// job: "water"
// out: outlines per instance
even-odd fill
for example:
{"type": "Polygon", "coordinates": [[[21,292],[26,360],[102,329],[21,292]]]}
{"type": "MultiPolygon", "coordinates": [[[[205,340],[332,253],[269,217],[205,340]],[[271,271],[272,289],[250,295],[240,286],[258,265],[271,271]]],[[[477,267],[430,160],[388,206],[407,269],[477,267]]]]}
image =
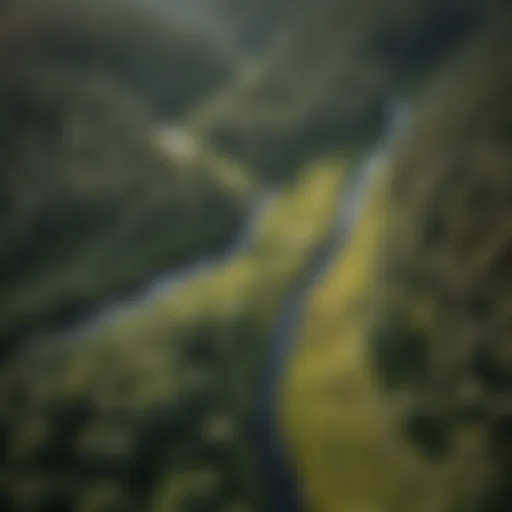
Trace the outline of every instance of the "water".
{"type": "Polygon", "coordinates": [[[279,419],[279,397],[280,385],[293,344],[297,339],[301,322],[310,294],[331,266],[336,257],[350,238],[362,210],[368,189],[379,170],[384,168],[384,160],[397,135],[404,129],[408,116],[407,103],[397,100],[391,103],[388,118],[388,123],[383,135],[364,157],[358,167],[351,174],[353,178],[346,192],[340,198],[340,206],[334,227],[327,240],[317,248],[309,264],[293,288],[276,325],[269,337],[267,359],[261,386],[254,427],[262,474],[264,477],[272,508],[276,512],[298,512],[305,509],[304,499],[300,494],[300,487],[282,436],[279,419]]]}
{"type": "Polygon", "coordinates": [[[105,305],[87,317],[54,333],[51,337],[56,337],[67,342],[74,340],[83,340],[131,315],[138,310],[149,306],[164,296],[176,292],[191,279],[210,272],[217,266],[221,265],[238,254],[247,250],[254,236],[255,231],[276,195],[271,192],[266,192],[257,200],[243,227],[232,243],[221,254],[205,256],[183,267],[174,267],[164,271],[150,280],[131,295],[116,299],[105,305]]]}
{"type": "MultiPolygon", "coordinates": [[[[278,403],[280,384],[292,346],[297,338],[302,318],[310,294],[329,269],[353,231],[363,206],[367,191],[379,169],[384,168],[384,159],[397,134],[402,131],[408,114],[407,105],[399,100],[391,103],[388,125],[383,136],[364,157],[357,168],[352,173],[353,178],[348,188],[348,192],[340,197],[340,205],[334,226],[327,240],[316,248],[309,264],[295,284],[286,301],[278,322],[270,334],[268,343],[269,349],[259,394],[254,426],[261,466],[271,501],[272,510],[279,512],[301,512],[305,507],[293,469],[280,429],[278,417],[278,403]]],[[[204,257],[185,267],[169,269],[149,281],[136,293],[124,298],[113,301],[85,319],[61,331],[56,336],[65,341],[85,339],[109,325],[113,324],[130,315],[136,310],[150,305],[161,297],[176,292],[189,280],[208,272],[249,248],[256,230],[277,194],[273,192],[267,192],[261,196],[243,228],[230,246],[221,255],[204,257]]],[[[183,147],[189,144],[188,138],[177,141],[183,147]]],[[[189,151],[185,147],[184,155],[189,151]]]]}

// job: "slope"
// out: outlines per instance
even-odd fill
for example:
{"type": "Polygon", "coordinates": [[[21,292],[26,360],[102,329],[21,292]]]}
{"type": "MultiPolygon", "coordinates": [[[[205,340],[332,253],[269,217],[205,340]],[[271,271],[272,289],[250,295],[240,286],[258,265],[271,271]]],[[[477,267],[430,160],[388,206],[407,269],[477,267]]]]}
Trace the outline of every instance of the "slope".
{"type": "Polygon", "coordinates": [[[369,141],[378,131],[383,120],[383,110],[391,94],[408,87],[458,45],[499,11],[499,2],[472,1],[468,2],[419,0],[413,1],[393,0],[382,2],[370,0],[321,1],[304,1],[295,6],[293,13],[268,51],[216,97],[194,112],[196,124],[215,144],[252,165],[253,169],[271,181],[279,181],[294,173],[299,163],[328,149],[351,146],[357,148],[369,141]]]}
{"type": "Polygon", "coordinates": [[[411,129],[388,159],[386,177],[375,187],[357,231],[333,271],[314,297],[283,393],[284,420],[315,512],[362,511],[505,511],[510,509],[510,342],[509,337],[510,275],[510,111],[508,99],[512,75],[510,18],[471,44],[436,77],[421,101],[411,129]]]}
{"type": "Polygon", "coordinates": [[[319,164],[272,202],[258,227],[248,250],[205,275],[192,276],[178,291],[77,345],[58,340],[23,354],[3,367],[0,379],[1,449],[0,468],[0,489],[5,511],[19,507],[56,509],[140,511],[237,511],[266,510],[264,491],[257,468],[251,427],[254,402],[269,329],[279,313],[283,300],[307,261],[330,230],[343,177],[336,160],[319,164]]]}
{"type": "Polygon", "coordinates": [[[152,123],[145,109],[121,90],[92,76],[47,69],[38,73],[18,73],[0,80],[1,141],[0,286],[0,337],[4,350],[8,350],[20,337],[70,319],[113,294],[139,283],[163,267],[178,264],[225,245],[233,235],[249,205],[252,186],[234,188],[223,175],[235,176],[239,170],[220,171],[225,167],[224,161],[212,161],[199,150],[187,161],[170,154],[157,141],[152,123]]]}

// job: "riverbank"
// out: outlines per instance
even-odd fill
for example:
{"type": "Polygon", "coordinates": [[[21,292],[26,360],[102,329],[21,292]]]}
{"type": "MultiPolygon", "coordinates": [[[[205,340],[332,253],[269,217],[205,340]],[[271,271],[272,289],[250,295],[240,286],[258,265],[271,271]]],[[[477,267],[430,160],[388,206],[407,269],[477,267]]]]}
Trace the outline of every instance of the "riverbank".
{"type": "Polygon", "coordinates": [[[303,487],[297,484],[297,469],[294,465],[295,457],[291,456],[287,439],[282,427],[283,404],[282,399],[282,385],[287,379],[287,372],[296,350],[298,338],[302,336],[301,330],[306,312],[312,297],[335,261],[343,252],[353,236],[370,189],[374,184],[378,172],[383,167],[385,158],[398,132],[403,130],[408,117],[408,106],[402,99],[390,102],[386,127],[382,135],[377,141],[361,158],[350,174],[350,178],[338,200],[338,210],[330,230],[307,262],[294,286],[287,297],[281,314],[269,337],[267,358],[261,386],[259,407],[255,420],[262,470],[266,476],[269,493],[272,498],[272,510],[283,512],[297,512],[308,509],[305,503],[306,496],[303,487]]]}
{"type": "Polygon", "coordinates": [[[352,205],[346,204],[345,218],[350,220],[345,234],[343,250],[332,254],[331,265],[312,291],[303,318],[303,329],[287,362],[279,411],[284,431],[299,466],[305,494],[312,500],[310,509],[334,512],[341,510],[372,510],[373,504],[385,501],[381,494],[396,491],[390,483],[388,470],[396,471],[391,455],[397,437],[390,435],[387,414],[380,408],[374,408],[377,397],[368,398],[365,394],[371,389],[373,378],[366,364],[366,351],[362,333],[369,320],[365,316],[370,298],[372,277],[378,266],[378,249],[389,210],[381,196],[381,187],[385,179],[386,156],[391,148],[395,125],[391,123],[388,132],[362,165],[362,172],[357,178],[364,184],[353,197],[352,205]],[[376,440],[386,439],[384,454],[376,440]]]}
{"type": "Polygon", "coordinates": [[[57,498],[77,506],[92,500],[103,500],[123,510],[179,509],[187,500],[208,503],[208,510],[223,510],[227,507],[265,511],[264,486],[256,469],[254,447],[250,429],[252,406],[269,328],[274,323],[292,283],[330,228],[342,183],[342,161],[326,161],[304,171],[304,177],[275,197],[255,229],[253,238],[239,254],[208,273],[193,276],[174,294],[164,296],[77,344],[50,343],[33,358],[23,357],[4,367],[0,381],[0,405],[5,452],[0,467],[1,494],[11,501],[33,500],[40,504],[57,498]]]}
{"type": "Polygon", "coordinates": [[[295,354],[290,363],[282,399],[285,430],[314,512],[365,511],[424,512],[509,510],[512,502],[510,492],[510,407],[503,407],[508,398],[509,346],[507,324],[510,289],[508,285],[510,234],[508,219],[510,180],[510,111],[504,99],[509,96],[511,61],[510,19],[505,18],[444,68],[419,104],[412,125],[387,164],[389,173],[374,188],[352,239],[313,296],[295,354]]]}
{"type": "Polygon", "coordinates": [[[128,294],[167,268],[180,266],[209,254],[218,253],[235,237],[257,194],[257,185],[247,172],[235,163],[205,147],[200,147],[184,162],[176,148],[165,147],[154,134],[154,128],[141,106],[113,86],[95,78],[84,82],[71,73],[60,73],[57,85],[47,75],[30,88],[20,76],[11,78],[19,87],[0,83],[4,114],[8,119],[11,102],[25,104],[26,114],[15,121],[8,131],[5,147],[21,148],[12,154],[6,149],[2,154],[2,211],[0,215],[0,359],[17,350],[28,338],[43,337],[61,327],[81,320],[114,299],[128,294]],[[89,110],[101,108],[102,115],[91,116],[89,110]],[[74,127],[63,131],[66,122],[74,127]],[[72,98],[67,103],[60,98],[72,98]]]}

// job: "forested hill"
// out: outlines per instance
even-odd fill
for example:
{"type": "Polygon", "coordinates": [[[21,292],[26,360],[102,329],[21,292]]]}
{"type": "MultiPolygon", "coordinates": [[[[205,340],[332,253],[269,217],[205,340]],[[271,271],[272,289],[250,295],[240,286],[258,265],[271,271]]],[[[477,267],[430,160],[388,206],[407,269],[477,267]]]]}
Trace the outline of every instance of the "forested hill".
{"type": "Polygon", "coordinates": [[[511,18],[505,17],[445,64],[425,86],[408,129],[384,164],[383,177],[375,185],[353,239],[313,298],[288,374],[284,403],[287,433],[297,454],[314,512],[372,510],[429,512],[436,511],[505,512],[511,510],[511,347],[510,338],[511,270],[512,108],[509,99],[512,82],[512,43],[511,18]]]}
{"type": "Polygon", "coordinates": [[[22,67],[51,65],[81,72],[94,73],[114,82],[138,96],[151,107],[154,117],[167,118],[184,114],[190,106],[227,82],[233,73],[234,63],[232,56],[203,33],[174,23],[169,19],[163,19],[158,12],[149,11],[141,4],[130,7],[115,0],[83,2],[79,1],[47,0],[43,2],[32,0],[14,0],[0,21],[0,64],[5,74],[14,67],[22,67]]]}
{"type": "MultiPolygon", "coordinates": [[[[268,45],[285,25],[295,9],[299,6],[302,0],[159,0],[146,0],[145,3],[148,7],[170,17],[183,21],[213,34],[225,43],[237,49],[241,54],[257,55],[265,51],[268,45]]],[[[135,4],[138,0],[132,0],[135,4]]]]}
{"type": "Polygon", "coordinates": [[[0,416],[0,510],[11,512],[297,512],[296,501],[303,496],[311,512],[511,512],[511,288],[512,35],[509,0],[153,0],[0,0],[0,416]]]}
{"type": "Polygon", "coordinates": [[[157,139],[157,121],[170,118],[176,123],[194,103],[211,93],[231,76],[234,63],[206,37],[171,25],[139,8],[120,9],[117,2],[81,2],[14,0],[0,21],[0,166],[1,211],[0,216],[0,340],[1,350],[9,350],[28,334],[61,324],[115,295],[137,285],[163,268],[184,264],[197,256],[218,251],[232,238],[251,202],[238,190],[231,188],[220,176],[239,173],[223,159],[214,159],[200,143],[188,161],[162,148],[157,139]]]}
{"type": "Polygon", "coordinates": [[[50,74],[12,76],[0,79],[1,163],[0,185],[2,206],[0,214],[0,294],[2,305],[0,320],[0,339],[4,349],[17,341],[18,336],[71,319],[83,310],[146,279],[160,269],[173,265],[184,264],[192,258],[219,250],[233,237],[249,204],[246,198],[216,178],[219,164],[197,154],[186,162],[165,152],[157,143],[153,124],[144,108],[121,90],[94,77],[54,71],[50,74]]]}
{"type": "Polygon", "coordinates": [[[342,1],[325,0],[318,2],[300,2],[287,19],[286,26],[263,57],[213,102],[197,113],[197,123],[205,133],[224,149],[252,163],[261,174],[273,180],[292,174],[303,159],[339,146],[359,147],[374,136],[381,124],[383,108],[390,96],[398,94],[420,82],[429,69],[499,13],[502,2],[469,1],[395,0],[380,2],[372,0],[352,0],[342,1]]]}

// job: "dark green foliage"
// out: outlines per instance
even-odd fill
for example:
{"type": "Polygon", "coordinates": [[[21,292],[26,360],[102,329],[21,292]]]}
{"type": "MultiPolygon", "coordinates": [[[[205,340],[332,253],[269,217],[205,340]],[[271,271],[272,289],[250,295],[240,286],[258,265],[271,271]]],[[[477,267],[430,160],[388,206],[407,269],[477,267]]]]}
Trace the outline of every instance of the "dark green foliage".
{"type": "Polygon", "coordinates": [[[279,28],[286,24],[293,10],[297,8],[301,1],[293,0],[214,0],[217,12],[228,19],[227,26],[233,32],[230,38],[244,50],[251,53],[258,53],[272,42],[279,28]]]}
{"type": "Polygon", "coordinates": [[[397,316],[391,315],[378,326],[374,328],[374,332],[369,336],[370,351],[375,369],[385,387],[393,389],[420,383],[425,378],[428,366],[428,345],[422,334],[397,316]]]}
{"type": "Polygon", "coordinates": [[[4,511],[14,510],[14,506],[13,501],[9,492],[7,492],[2,489],[0,489],[0,509],[4,511]]]}
{"type": "Polygon", "coordinates": [[[220,38],[228,45],[237,49],[244,55],[260,55],[288,21],[290,15],[302,0],[173,0],[169,2],[159,2],[159,6],[169,10],[172,16],[178,19],[182,18],[215,33],[220,38]]]}
{"type": "Polygon", "coordinates": [[[495,345],[497,345],[489,340],[483,339],[473,354],[473,371],[476,377],[489,391],[494,392],[506,391],[512,387],[512,373],[507,366],[506,361],[500,360],[499,351],[495,345]]]}
{"type": "Polygon", "coordinates": [[[405,337],[385,336],[376,344],[387,348],[379,358],[391,377],[401,374],[400,366],[404,354],[415,359],[423,350],[428,356],[417,375],[408,375],[398,414],[408,435],[423,452],[442,460],[443,466],[450,468],[445,485],[449,510],[502,511],[511,509],[510,480],[512,459],[510,398],[512,367],[510,329],[511,279],[511,233],[510,229],[512,177],[511,166],[511,131],[512,109],[509,99],[512,82],[511,19],[509,14],[491,26],[454,60],[437,79],[418,111],[415,123],[404,138],[391,163],[390,200],[397,212],[387,243],[389,261],[384,265],[383,282],[388,300],[380,314],[414,319],[421,327],[423,348],[418,353],[416,334],[405,330],[405,337]]]}
{"type": "Polygon", "coordinates": [[[442,417],[434,412],[420,409],[416,409],[407,413],[403,421],[402,426],[405,433],[414,444],[430,457],[436,458],[447,455],[450,443],[450,433],[449,428],[442,417]]]}
{"type": "MultiPolygon", "coordinates": [[[[69,360],[55,366],[54,375],[62,385],[61,396],[50,395],[50,402],[40,401],[27,378],[19,380],[15,374],[2,374],[1,396],[25,396],[15,411],[4,410],[7,415],[5,433],[12,435],[18,444],[22,438],[29,446],[16,456],[11,444],[10,459],[0,461],[0,471],[9,471],[11,486],[5,489],[5,500],[29,497],[36,511],[59,505],[61,497],[66,509],[132,511],[161,510],[222,512],[231,503],[252,503],[256,510],[264,510],[255,472],[251,433],[248,428],[253,407],[251,390],[255,385],[256,363],[253,358],[242,359],[239,353],[254,350],[254,346],[239,342],[238,335],[246,334],[245,320],[239,319],[228,323],[208,321],[187,325],[166,349],[176,365],[170,362],[164,376],[171,376],[169,389],[163,388],[149,376],[130,390],[136,395],[139,388],[150,382],[151,390],[141,409],[131,398],[125,404],[115,400],[105,407],[102,399],[131,375],[131,363],[125,368],[119,360],[107,358],[108,377],[95,394],[94,383],[83,382],[90,393],[81,394],[73,393],[63,380],[69,360]],[[48,434],[34,444],[33,436],[15,433],[16,426],[25,430],[33,414],[33,419],[48,424],[48,434]],[[53,486],[53,480],[59,481],[66,474],[74,485],[53,486]],[[32,490],[30,475],[42,478],[32,490]]],[[[90,378],[102,379],[93,369],[90,378]]],[[[86,361],[88,356],[85,350],[82,355],[86,361]]],[[[145,357],[143,345],[140,354],[145,357]]]]}
{"type": "Polygon", "coordinates": [[[486,8],[483,1],[473,0],[463,3],[450,1],[432,0],[428,2],[416,2],[405,15],[400,16],[399,11],[403,7],[398,3],[383,11],[383,16],[368,39],[368,49],[381,58],[386,60],[388,64],[401,71],[409,69],[417,70],[429,65],[434,60],[445,55],[447,49],[452,47],[465,36],[481,24],[486,8]]]}
{"type": "Polygon", "coordinates": [[[4,70],[20,65],[51,65],[70,70],[106,77],[143,99],[151,108],[156,117],[164,118],[182,115],[192,104],[205,97],[228,80],[233,69],[230,59],[214,44],[206,36],[173,26],[146,10],[109,0],[105,2],[65,2],[53,0],[43,2],[26,0],[13,8],[0,27],[0,64],[4,70]]]}
{"type": "Polygon", "coordinates": [[[380,2],[373,0],[324,0],[320,2],[307,1],[299,3],[289,17],[286,36],[276,40],[253,70],[253,76],[244,77],[233,86],[217,104],[210,105],[198,115],[198,123],[218,145],[242,159],[253,163],[254,168],[271,180],[278,180],[295,173],[299,163],[324,151],[350,146],[358,147],[375,137],[382,125],[383,111],[390,99],[408,87],[466,39],[471,33],[485,25],[488,17],[494,14],[494,7],[483,0],[461,2],[454,0],[417,0],[413,1],[391,0],[380,2]]]}
{"type": "Polygon", "coordinates": [[[128,478],[126,483],[132,491],[143,495],[148,493],[157,480],[163,466],[168,463],[167,458],[173,457],[172,445],[179,439],[183,441],[187,434],[187,427],[191,427],[190,422],[187,426],[187,416],[182,418],[184,411],[172,406],[163,406],[148,412],[141,428],[137,433],[137,441],[131,464],[127,472],[128,478]]]}
{"type": "Polygon", "coordinates": [[[181,264],[206,250],[214,251],[227,243],[239,223],[242,206],[234,195],[211,175],[207,166],[200,162],[189,164],[191,172],[184,172],[184,164],[176,161],[157,146],[151,125],[143,108],[117,88],[94,77],[67,73],[48,68],[36,73],[26,70],[0,80],[0,130],[4,135],[0,144],[0,195],[2,206],[0,214],[0,299],[4,308],[0,320],[0,338],[6,351],[17,338],[32,331],[71,320],[110,295],[134,286],[164,267],[181,264]],[[210,222],[203,222],[206,211],[210,222]]]}

